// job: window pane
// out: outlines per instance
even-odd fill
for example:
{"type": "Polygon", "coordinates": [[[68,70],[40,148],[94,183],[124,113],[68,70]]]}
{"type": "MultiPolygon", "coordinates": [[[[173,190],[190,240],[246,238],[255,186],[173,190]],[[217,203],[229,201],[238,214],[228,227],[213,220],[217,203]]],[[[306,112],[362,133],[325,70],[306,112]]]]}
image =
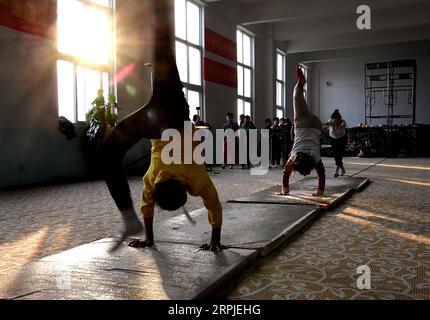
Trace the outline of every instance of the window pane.
{"type": "Polygon", "coordinates": [[[85,8],[84,4],[78,1],[74,0],[58,0],[57,5],[57,16],[58,50],[63,53],[74,55],[78,55],[79,51],[79,45],[81,33],[81,29],[80,24],[75,22],[81,20],[78,18],[85,15],[85,8]]]}
{"type": "Polygon", "coordinates": [[[108,13],[102,10],[88,6],[79,1],[73,0],[58,0],[58,51],[72,55],[78,58],[85,59],[91,62],[103,64],[108,64],[111,50],[111,40],[112,36],[110,28],[109,17],[108,13]]]}
{"type": "Polygon", "coordinates": [[[244,34],[243,37],[243,63],[248,66],[251,66],[251,39],[248,35],[244,34]]]}
{"type": "Polygon", "coordinates": [[[244,101],[242,99],[238,99],[237,102],[237,113],[238,119],[241,114],[244,114],[244,101]]]}
{"type": "Polygon", "coordinates": [[[187,49],[186,45],[180,42],[176,41],[176,61],[181,81],[184,82],[188,82],[187,58],[187,49]]]}
{"type": "Polygon", "coordinates": [[[57,63],[58,89],[58,108],[59,116],[63,116],[67,118],[70,122],[76,122],[75,111],[75,103],[74,80],[74,71],[73,64],[69,62],[58,60],[57,63]]]}
{"type": "Polygon", "coordinates": [[[85,24],[82,36],[83,40],[80,50],[81,54],[79,56],[90,61],[98,63],[107,64],[109,63],[111,48],[111,39],[112,35],[110,30],[108,13],[98,9],[87,7],[85,19],[85,24]]]}
{"type": "Polygon", "coordinates": [[[101,6],[110,7],[109,0],[90,0],[91,2],[101,5],[101,6]]]}
{"type": "Polygon", "coordinates": [[[250,102],[244,102],[244,114],[250,116],[251,116],[251,106],[250,102]]]}
{"type": "Polygon", "coordinates": [[[243,45],[242,36],[242,32],[238,31],[237,32],[237,58],[238,62],[243,63],[243,45]]]}
{"type": "Polygon", "coordinates": [[[238,83],[238,95],[244,96],[243,79],[243,67],[239,66],[237,67],[238,77],[237,75],[238,83]]]}
{"type": "Polygon", "coordinates": [[[200,43],[200,8],[196,5],[188,1],[187,2],[187,40],[192,43],[199,45],[200,43]]]}
{"type": "Polygon", "coordinates": [[[201,55],[200,50],[197,49],[192,47],[189,47],[189,83],[197,85],[201,85],[201,55]]]}
{"type": "Polygon", "coordinates": [[[284,113],[282,109],[277,109],[276,112],[276,117],[281,118],[285,117],[284,116],[284,113]]]}
{"type": "Polygon", "coordinates": [[[244,96],[247,97],[251,97],[251,70],[246,68],[244,68],[244,96]]]}
{"type": "Polygon", "coordinates": [[[188,103],[190,107],[190,117],[192,118],[195,114],[201,115],[200,110],[201,105],[200,98],[200,93],[196,91],[188,90],[188,103]]]}
{"type": "Polygon", "coordinates": [[[283,57],[282,55],[278,53],[277,56],[277,79],[280,80],[284,81],[284,72],[283,70],[284,66],[283,61],[283,57]]]}
{"type": "Polygon", "coordinates": [[[283,84],[279,82],[276,82],[276,105],[279,106],[283,106],[283,84]]]}
{"type": "Polygon", "coordinates": [[[185,40],[186,38],[186,12],[185,8],[186,8],[185,0],[175,0],[175,32],[176,36],[185,40]]]}
{"type": "Polygon", "coordinates": [[[94,70],[83,68],[78,66],[76,69],[77,83],[77,109],[78,113],[77,118],[78,121],[86,121],[85,114],[92,106],[91,104],[97,96],[97,92],[101,86],[101,77],[100,72],[94,70]]]}

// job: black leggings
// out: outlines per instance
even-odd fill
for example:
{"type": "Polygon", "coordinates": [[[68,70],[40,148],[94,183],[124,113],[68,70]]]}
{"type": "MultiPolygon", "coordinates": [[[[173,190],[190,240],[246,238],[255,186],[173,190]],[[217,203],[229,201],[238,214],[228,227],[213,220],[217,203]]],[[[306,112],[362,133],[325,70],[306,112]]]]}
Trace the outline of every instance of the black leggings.
{"type": "Polygon", "coordinates": [[[343,161],[342,161],[347,142],[347,135],[344,136],[344,137],[336,139],[334,138],[330,138],[332,148],[336,166],[344,167],[343,166],[343,161]]]}
{"type": "Polygon", "coordinates": [[[163,131],[168,128],[172,128],[183,131],[184,121],[189,121],[189,107],[182,90],[183,88],[179,75],[173,52],[173,29],[170,23],[169,14],[173,9],[169,7],[173,1],[165,0],[153,0],[154,12],[156,25],[154,27],[154,35],[153,93],[149,102],[145,105],[119,122],[117,126],[113,129],[100,149],[100,164],[110,193],[119,209],[132,208],[132,202],[128,182],[122,167],[122,160],[126,152],[142,138],[153,139],[160,139],[163,131]]]}

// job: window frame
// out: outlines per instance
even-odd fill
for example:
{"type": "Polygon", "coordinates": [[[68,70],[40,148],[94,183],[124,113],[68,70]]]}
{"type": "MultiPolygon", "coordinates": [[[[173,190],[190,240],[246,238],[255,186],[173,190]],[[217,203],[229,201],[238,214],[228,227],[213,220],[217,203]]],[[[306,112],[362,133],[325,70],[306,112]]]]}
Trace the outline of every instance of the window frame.
{"type": "MultiPolygon", "coordinates": [[[[74,55],[62,52],[59,50],[58,39],[57,42],[57,53],[56,57],[57,65],[57,90],[59,89],[58,68],[58,64],[60,61],[73,64],[73,95],[74,99],[73,104],[74,108],[73,109],[74,118],[69,120],[75,124],[84,124],[85,120],[79,120],[78,89],[78,74],[77,69],[82,68],[98,72],[99,74],[99,88],[103,88],[103,74],[106,73],[108,77],[108,92],[105,92],[105,98],[111,93],[117,94],[116,77],[115,73],[116,65],[116,15],[115,17],[116,0],[109,0],[109,6],[107,7],[101,4],[87,0],[73,0],[83,4],[87,7],[89,7],[97,9],[107,13],[109,18],[109,31],[111,35],[111,49],[109,53],[108,63],[106,64],[89,61],[74,55]]],[[[60,117],[60,102],[58,98],[58,113],[60,117]]],[[[86,111],[90,110],[91,106],[87,106],[86,111]]],[[[94,92],[94,99],[98,93],[94,92]]],[[[59,0],[57,0],[57,8],[58,4],[59,0]]]]}
{"type": "MultiPolygon", "coordinates": [[[[176,58],[176,46],[177,42],[185,45],[186,49],[187,75],[187,82],[181,80],[185,97],[188,102],[188,91],[199,92],[199,102],[200,108],[197,112],[201,119],[205,119],[205,95],[203,73],[203,64],[204,54],[203,45],[204,37],[203,33],[204,17],[204,6],[200,2],[191,0],[184,0],[185,4],[185,35],[186,39],[181,38],[177,36],[176,26],[174,32],[175,58],[176,58]],[[188,9],[187,2],[197,6],[199,9],[199,44],[191,43],[193,42],[188,41],[188,23],[187,19],[188,15],[188,9]],[[198,50],[200,54],[200,85],[197,85],[190,82],[190,48],[198,50]]],[[[176,25],[176,9],[175,7],[175,27],[176,25]]],[[[190,111],[190,119],[194,116],[190,111]]],[[[176,6],[176,0],[174,5],[176,6]]],[[[177,59],[176,61],[177,65],[178,65],[177,59]]]]}
{"type": "Polygon", "coordinates": [[[278,49],[277,49],[275,53],[276,69],[275,67],[276,72],[275,81],[275,117],[279,117],[278,112],[282,112],[283,116],[281,117],[286,117],[286,55],[282,50],[278,49]],[[279,79],[278,74],[278,67],[279,69],[278,62],[278,57],[281,56],[282,64],[282,79],[279,79]],[[278,83],[281,87],[281,104],[278,104],[278,83]]]}
{"type": "Polygon", "coordinates": [[[254,36],[251,32],[239,26],[236,28],[237,53],[242,52],[241,62],[238,55],[237,60],[237,79],[238,83],[237,98],[237,113],[238,120],[241,114],[248,115],[245,111],[245,103],[250,103],[250,112],[249,116],[253,119],[254,111],[254,96],[255,90],[254,85],[255,73],[255,61],[254,57],[255,51],[255,41],[254,36]],[[244,59],[245,54],[244,51],[244,36],[250,37],[250,65],[245,64],[244,59]],[[250,97],[246,97],[245,92],[245,70],[249,70],[250,76],[250,97]],[[239,94],[239,68],[242,68],[242,90],[243,90],[242,94],[239,94]],[[239,50],[239,41],[238,37],[239,33],[242,38],[241,42],[242,46],[241,50],[239,50]],[[242,109],[243,113],[239,111],[239,101],[242,101],[242,109]]]}

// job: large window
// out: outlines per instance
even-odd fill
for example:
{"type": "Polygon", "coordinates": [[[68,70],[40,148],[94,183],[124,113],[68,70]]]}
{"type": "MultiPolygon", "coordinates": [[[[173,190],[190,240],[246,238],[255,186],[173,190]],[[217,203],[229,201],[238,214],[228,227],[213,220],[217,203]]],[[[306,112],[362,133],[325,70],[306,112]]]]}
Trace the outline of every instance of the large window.
{"type": "Polygon", "coordinates": [[[59,115],[65,117],[74,123],[84,121],[86,112],[91,108],[91,102],[96,98],[98,89],[103,88],[106,97],[112,89],[111,78],[114,57],[113,50],[114,45],[113,20],[113,0],[57,0],[58,50],[59,59],[57,61],[58,91],[59,115]]]}
{"type": "Polygon", "coordinates": [[[181,80],[184,86],[184,92],[190,107],[190,117],[197,114],[203,117],[202,111],[203,97],[202,74],[202,39],[201,32],[202,10],[200,6],[192,1],[188,0],[175,0],[175,33],[176,61],[181,80]]]}
{"type": "Polygon", "coordinates": [[[253,37],[249,34],[241,30],[237,30],[237,68],[238,90],[237,107],[238,117],[242,114],[251,116],[252,111],[253,97],[253,64],[253,37]]]}
{"type": "Polygon", "coordinates": [[[286,59],[284,53],[278,50],[276,54],[276,117],[281,118],[285,117],[285,105],[286,107],[285,98],[285,67],[286,59]]]}

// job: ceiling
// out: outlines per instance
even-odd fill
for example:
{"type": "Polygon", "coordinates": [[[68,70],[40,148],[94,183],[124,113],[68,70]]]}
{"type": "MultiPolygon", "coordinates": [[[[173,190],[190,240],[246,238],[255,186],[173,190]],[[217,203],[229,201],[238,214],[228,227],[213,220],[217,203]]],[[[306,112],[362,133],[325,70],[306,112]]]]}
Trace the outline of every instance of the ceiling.
{"type": "Polygon", "coordinates": [[[236,7],[240,24],[247,26],[270,26],[276,41],[285,42],[290,51],[310,51],[340,47],[344,48],[385,43],[392,43],[406,41],[430,39],[430,0],[366,0],[365,2],[371,9],[371,30],[359,30],[356,26],[356,21],[359,16],[356,12],[358,6],[364,3],[359,0],[226,0],[208,0],[205,2],[217,2],[217,6],[236,7]]]}

